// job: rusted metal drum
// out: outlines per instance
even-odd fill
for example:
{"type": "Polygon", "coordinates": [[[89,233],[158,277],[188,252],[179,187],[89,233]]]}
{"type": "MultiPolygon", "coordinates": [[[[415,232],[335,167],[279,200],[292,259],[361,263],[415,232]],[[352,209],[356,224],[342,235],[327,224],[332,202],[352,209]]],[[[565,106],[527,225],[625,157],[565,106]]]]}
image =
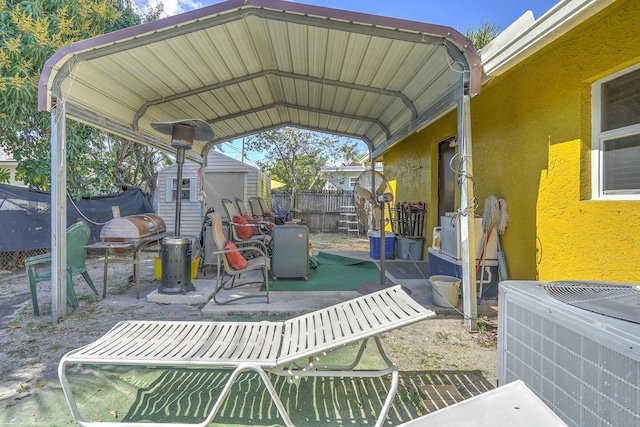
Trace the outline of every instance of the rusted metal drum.
{"type": "Polygon", "coordinates": [[[161,242],[161,260],[162,264],[161,277],[161,284],[158,289],[158,293],[167,294],[184,294],[191,291],[195,291],[195,287],[191,282],[191,237],[186,237],[175,236],[164,238],[161,242]]]}

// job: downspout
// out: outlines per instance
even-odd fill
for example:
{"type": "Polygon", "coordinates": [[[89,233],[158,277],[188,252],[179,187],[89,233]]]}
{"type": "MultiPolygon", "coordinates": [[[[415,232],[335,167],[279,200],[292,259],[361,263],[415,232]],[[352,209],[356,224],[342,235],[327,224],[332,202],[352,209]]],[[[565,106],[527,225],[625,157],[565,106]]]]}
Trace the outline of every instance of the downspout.
{"type": "Polygon", "coordinates": [[[52,272],[51,281],[51,287],[52,323],[57,323],[66,317],[67,285],[67,275],[66,271],[67,259],[66,249],[67,245],[66,226],[67,221],[66,184],[66,116],[65,103],[54,97],[51,101],[53,105],[51,112],[51,212],[51,268],[52,272]]]}
{"type": "Polygon", "coordinates": [[[473,202],[474,198],[473,181],[472,154],[471,123],[470,101],[471,97],[468,91],[465,87],[463,94],[458,101],[458,124],[460,164],[459,162],[461,196],[459,213],[462,260],[462,275],[464,322],[466,328],[471,331],[477,331],[477,312],[475,262],[476,256],[476,247],[469,242],[475,242],[474,233],[475,206],[473,202]]]}

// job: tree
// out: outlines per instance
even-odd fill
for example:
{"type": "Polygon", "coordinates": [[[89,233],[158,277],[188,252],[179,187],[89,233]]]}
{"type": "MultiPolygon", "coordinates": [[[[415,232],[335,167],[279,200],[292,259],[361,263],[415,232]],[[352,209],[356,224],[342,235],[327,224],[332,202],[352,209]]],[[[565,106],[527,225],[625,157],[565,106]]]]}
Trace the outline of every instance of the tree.
{"type": "MultiPolygon", "coordinates": [[[[136,14],[137,7],[132,0],[58,0],[36,1],[6,0],[0,4],[0,130],[0,146],[13,155],[18,164],[16,177],[32,187],[48,191],[50,184],[50,113],[37,111],[38,80],[45,61],[61,47],[70,43],[140,23],[142,19],[155,19],[162,11],[162,4],[142,18],[136,14]]],[[[69,191],[73,198],[115,191],[114,178],[111,174],[115,163],[106,150],[107,134],[89,126],[70,121],[67,124],[67,175],[69,191]]]]}
{"type": "Polygon", "coordinates": [[[476,50],[480,50],[500,34],[500,28],[497,24],[483,21],[477,29],[470,27],[467,28],[465,35],[469,40],[471,40],[476,50]]]}
{"type": "Polygon", "coordinates": [[[330,162],[341,165],[352,164],[358,155],[356,148],[357,144],[347,139],[346,141],[336,136],[289,127],[263,132],[247,138],[245,144],[248,150],[261,153],[265,159],[256,163],[273,179],[283,182],[285,191],[290,191],[294,200],[299,189],[321,189],[324,183],[321,177],[321,170],[330,162]]]}
{"type": "Polygon", "coordinates": [[[0,168],[0,183],[10,183],[11,173],[8,169],[2,168],[0,168]]]}
{"type": "Polygon", "coordinates": [[[119,138],[110,138],[107,142],[113,165],[112,166],[111,176],[114,184],[119,190],[124,190],[134,188],[141,188],[147,195],[153,195],[155,190],[158,169],[171,163],[169,156],[165,153],[156,150],[130,141],[119,138]]]}

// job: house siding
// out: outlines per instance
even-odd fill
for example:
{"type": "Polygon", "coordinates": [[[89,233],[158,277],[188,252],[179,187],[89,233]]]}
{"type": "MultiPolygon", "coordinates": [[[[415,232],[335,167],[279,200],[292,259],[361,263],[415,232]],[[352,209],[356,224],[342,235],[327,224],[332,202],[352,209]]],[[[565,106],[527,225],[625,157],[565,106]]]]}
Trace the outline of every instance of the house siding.
{"type": "MultiPolygon", "coordinates": [[[[481,215],[485,199],[490,195],[505,199],[508,206],[509,224],[501,240],[506,257],[510,279],[538,280],[603,280],[621,282],[640,282],[640,242],[637,232],[640,227],[640,201],[591,201],[591,84],[595,81],[639,62],[640,4],[636,1],[618,1],[526,60],[484,86],[481,94],[472,99],[471,106],[474,189],[479,206],[476,212],[481,215]]],[[[456,112],[453,112],[385,154],[385,169],[389,179],[397,179],[399,198],[429,199],[428,231],[437,223],[437,142],[457,132],[456,112]]]]}

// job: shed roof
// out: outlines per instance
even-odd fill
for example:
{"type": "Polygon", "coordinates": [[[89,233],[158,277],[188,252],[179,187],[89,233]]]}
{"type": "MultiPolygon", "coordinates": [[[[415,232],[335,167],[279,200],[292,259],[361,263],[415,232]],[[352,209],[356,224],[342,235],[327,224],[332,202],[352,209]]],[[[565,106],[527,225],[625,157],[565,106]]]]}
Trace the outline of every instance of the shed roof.
{"type": "Polygon", "coordinates": [[[216,134],[211,141],[197,141],[186,157],[202,164],[211,145],[270,129],[287,125],[363,139],[375,155],[380,155],[395,143],[421,128],[454,106],[465,92],[474,94],[480,91],[481,65],[475,49],[466,37],[448,27],[276,0],[231,0],[189,12],[96,37],[63,47],[46,62],[40,79],[39,109],[50,111],[56,102],[65,102],[67,117],[168,152],[175,152],[167,136],[153,130],[149,123],[177,119],[196,118],[208,121],[216,134]]]}

